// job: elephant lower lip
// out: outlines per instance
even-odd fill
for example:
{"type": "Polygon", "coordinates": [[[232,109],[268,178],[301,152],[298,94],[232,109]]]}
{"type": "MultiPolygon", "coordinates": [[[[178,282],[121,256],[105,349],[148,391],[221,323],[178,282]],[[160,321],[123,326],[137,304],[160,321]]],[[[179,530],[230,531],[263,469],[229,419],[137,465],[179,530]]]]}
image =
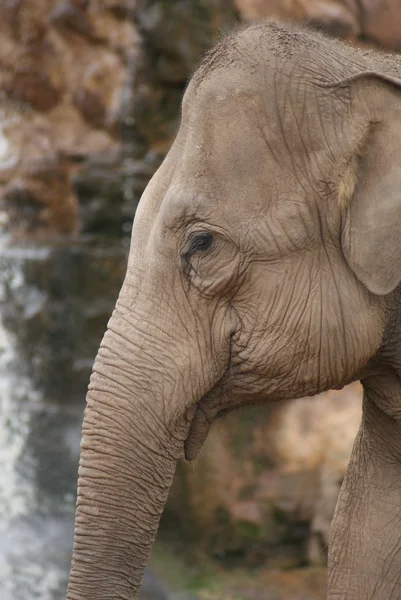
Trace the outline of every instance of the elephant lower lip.
{"type": "Polygon", "coordinates": [[[211,426],[214,420],[232,411],[234,407],[229,407],[217,409],[215,406],[214,409],[209,410],[207,415],[200,402],[197,408],[193,419],[190,428],[186,441],[184,443],[184,449],[185,459],[188,461],[193,461],[199,453],[208,435],[211,426]]]}
{"type": "Polygon", "coordinates": [[[187,461],[191,461],[196,458],[204,443],[210,430],[211,422],[206,416],[202,408],[198,405],[193,419],[190,428],[187,439],[184,443],[184,448],[185,458],[187,461]]]}
{"type": "Polygon", "coordinates": [[[198,455],[207,437],[213,422],[218,418],[232,411],[236,407],[232,403],[232,398],[223,393],[221,388],[215,388],[203,397],[198,403],[189,431],[186,441],[184,443],[184,449],[185,459],[190,462],[198,455]]]}

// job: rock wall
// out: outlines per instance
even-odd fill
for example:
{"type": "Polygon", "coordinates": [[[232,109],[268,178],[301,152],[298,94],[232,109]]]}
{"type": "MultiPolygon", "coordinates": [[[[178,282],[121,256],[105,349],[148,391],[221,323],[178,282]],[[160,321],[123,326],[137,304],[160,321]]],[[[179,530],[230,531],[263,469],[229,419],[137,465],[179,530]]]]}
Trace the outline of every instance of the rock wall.
{"type": "MultiPolygon", "coordinates": [[[[92,228],[84,205],[81,210],[74,178],[88,158],[100,155],[110,160],[121,151],[120,114],[121,99],[127,84],[127,70],[138,45],[138,37],[132,20],[133,2],[113,0],[62,0],[51,2],[44,0],[3,0],[0,5],[0,157],[0,193],[4,221],[15,235],[50,233],[72,234],[92,228]]],[[[120,211],[122,179],[113,200],[113,211],[120,211]]],[[[85,195],[81,199],[85,204],[85,195]]]]}
{"type": "Polygon", "coordinates": [[[269,18],[289,19],[312,25],[332,35],[360,43],[375,44],[393,51],[401,48],[401,31],[400,27],[401,15],[401,4],[396,0],[234,0],[244,20],[257,20],[269,18]]]}

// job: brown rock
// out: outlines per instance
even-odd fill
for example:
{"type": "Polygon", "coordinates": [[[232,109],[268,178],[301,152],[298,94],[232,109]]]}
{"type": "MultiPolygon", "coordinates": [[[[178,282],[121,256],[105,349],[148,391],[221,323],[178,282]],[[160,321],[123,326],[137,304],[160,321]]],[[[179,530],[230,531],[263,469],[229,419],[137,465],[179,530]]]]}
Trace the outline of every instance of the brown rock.
{"type": "Polygon", "coordinates": [[[358,4],[360,8],[360,14],[361,28],[364,35],[369,39],[379,44],[384,45],[392,49],[396,49],[401,50],[401,3],[397,0],[361,0],[358,4]]]}
{"type": "Polygon", "coordinates": [[[72,234],[76,232],[78,219],[78,202],[71,185],[70,170],[67,162],[57,156],[50,156],[45,159],[38,160],[29,164],[26,169],[10,182],[4,189],[2,195],[2,202],[9,215],[9,227],[16,237],[17,236],[48,231],[66,234],[72,234]]]}
{"type": "Polygon", "coordinates": [[[83,87],[79,87],[74,93],[73,97],[74,103],[86,121],[96,128],[101,128],[105,126],[106,110],[100,94],[97,93],[83,87]]]}
{"type": "Polygon", "coordinates": [[[2,20],[0,27],[3,25],[4,29],[19,45],[23,45],[27,44],[32,45],[40,43],[43,39],[45,35],[46,27],[43,17],[41,2],[29,3],[25,0],[2,0],[0,4],[0,13],[2,20]]]}
{"type": "Polygon", "coordinates": [[[0,4],[0,14],[3,21],[7,28],[13,36],[17,36],[19,29],[19,13],[21,8],[22,0],[2,0],[0,4]]]}
{"type": "Polygon", "coordinates": [[[356,3],[352,0],[345,1],[341,0],[289,0],[285,3],[278,0],[234,0],[244,18],[250,20],[270,18],[287,19],[302,21],[308,24],[315,25],[334,36],[346,38],[356,38],[360,32],[360,24],[358,20],[358,9],[356,3]]]}
{"type": "Polygon", "coordinates": [[[288,0],[284,2],[277,0],[234,0],[244,19],[251,20],[269,18],[282,18],[295,20],[314,25],[335,36],[355,40],[361,36],[371,44],[377,43],[392,49],[401,49],[401,30],[399,25],[401,18],[401,3],[397,0],[288,0]]]}
{"type": "MultiPolygon", "coordinates": [[[[0,135],[0,195],[9,212],[8,228],[16,234],[74,233],[81,225],[77,197],[71,185],[70,177],[79,170],[83,162],[100,154],[121,151],[122,145],[116,125],[116,119],[127,75],[127,56],[134,56],[137,34],[132,20],[132,2],[122,2],[131,12],[117,16],[116,11],[108,9],[103,0],[66,0],[54,2],[47,0],[0,0],[0,89],[2,96],[0,135]],[[36,169],[41,164],[42,175],[36,169]],[[94,34],[101,31],[103,37],[94,34]]],[[[106,214],[121,211],[122,182],[120,188],[103,202],[111,204],[106,214]],[[116,197],[118,206],[114,206],[116,197]]],[[[121,229],[127,218],[117,217],[116,221],[121,229]]],[[[103,186],[93,192],[97,199],[103,194],[103,186]]],[[[130,175],[124,171],[120,181],[130,180],[130,175]]]]}
{"type": "Polygon", "coordinates": [[[355,39],[361,34],[361,27],[360,16],[357,4],[352,0],[343,1],[341,0],[297,0],[299,5],[299,10],[302,15],[303,12],[303,20],[309,24],[315,25],[334,36],[349,39],[355,39]]]}
{"type": "Polygon", "coordinates": [[[130,15],[133,15],[136,7],[137,1],[135,0],[104,0],[104,6],[105,10],[110,11],[116,18],[123,19],[130,15]]]}
{"type": "Polygon", "coordinates": [[[41,209],[36,199],[29,188],[23,180],[16,179],[8,186],[4,190],[2,194],[2,208],[7,211],[8,222],[7,223],[8,227],[18,235],[25,232],[40,228],[43,224],[41,218],[41,209]]]}
{"type": "Polygon", "coordinates": [[[44,73],[39,71],[34,67],[27,66],[21,69],[17,69],[5,84],[5,90],[12,98],[18,102],[29,104],[33,108],[39,111],[47,111],[53,108],[59,102],[61,95],[59,90],[53,85],[48,76],[44,73]]]}
{"type": "Polygon", "coordinates": [[[281,473],[276,502],[288,512],[301,512],[311,520],[311,531],[307,551],[308,559],[312,562],[324,562],[329,537],[330,525],[343,477],[347,467],[355,436],[361,420],[361,406],[362,388],[358,382],[338,391],[330,391],[313,398],[306,398],[291,402],[275,415],[274,426],[268,431],[276,461],[281,473]],[[298,486],[300,475],[306,480],[298,486]]]}
{"type": "Polygon", "coordinates": [[[54,25],[60,28],[63,28],[85,36],[90,35],[93,30],[92,26],[84,10],[87,5],[79,2],[74,2],[71,0],[61,0],[49,16],[49,21],[54,25]]]}
{"type": "Polygon", "coordinates": [[[289,9],[288,2],[284,2],[281,0],[233,0],[240,13],[242,18],[246,20],[258,20],[268,18],[284,18],[288,17],[291,11],[289,9]]]}

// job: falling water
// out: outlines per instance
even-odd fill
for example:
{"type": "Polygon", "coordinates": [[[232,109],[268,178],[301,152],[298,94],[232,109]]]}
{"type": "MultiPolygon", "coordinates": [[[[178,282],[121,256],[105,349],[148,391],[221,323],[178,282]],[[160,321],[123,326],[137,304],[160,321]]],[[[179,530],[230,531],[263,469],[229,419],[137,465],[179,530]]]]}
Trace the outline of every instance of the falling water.
{"type": "Polygon", "coordinates": [[[125,260],[125,248],[108,243],[100,246],[81,242],[70,247],[65,245],[20,248],[10,247],[4,242],[0,250],[0,573],[0,600],[60,600],[64,598],[71,554],[77,466],[84,396],[91,363],[120,284],[125,260]]]}

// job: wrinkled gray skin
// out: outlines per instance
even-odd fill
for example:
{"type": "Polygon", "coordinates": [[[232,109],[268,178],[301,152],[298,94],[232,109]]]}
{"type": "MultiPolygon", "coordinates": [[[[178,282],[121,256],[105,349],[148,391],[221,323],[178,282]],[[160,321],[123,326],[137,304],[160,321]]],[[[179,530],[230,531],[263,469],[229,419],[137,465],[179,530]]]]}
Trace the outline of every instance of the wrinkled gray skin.
{"type": "Polygon", "coordinates": [[[361,378],[365,389],[363,419],[335,515],[330,552],[329,599],[400,599],[401,595],[401,350],[399,318],[401,266],[401,87],[399,59],[359,51],[315,34],[272,23],[250,27],[228,37],[209,54],[191,82],[183,100],[181,125],[172,149],[145,191],[135,218],[127,275],[96,360],[88,394],[83,429],[73,563],[68,594],[68,600],[116,600],[136,598],[177,462],[184,454],[189,461],[199,452],[214,419],[228,410],[247,403],[268,402],[315,394],[361,378]]]}

